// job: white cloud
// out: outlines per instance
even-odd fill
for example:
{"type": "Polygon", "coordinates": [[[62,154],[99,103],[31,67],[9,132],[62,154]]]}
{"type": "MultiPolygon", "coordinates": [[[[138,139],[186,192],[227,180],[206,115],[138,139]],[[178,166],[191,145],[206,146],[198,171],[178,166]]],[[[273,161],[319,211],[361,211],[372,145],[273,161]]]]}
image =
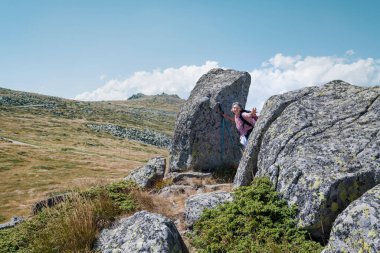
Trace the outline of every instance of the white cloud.
{"type": "Polygon", "coordinates": [[[204,74],[208,72],[210,69],[218,67],[218,63],[214,61],[207,61],[204,65],[200,66],[190,65],[192,66],[184,66],[177,68],[168,68],[164,70],[154,70],[150,72],[146,71],[135,72],[132,76],[124,80],[119,80],[115,79],[107,81],[105,85],[91,92],[85,92],[76,96],[75,99],[88,101],[105,100],[119,100],[126,99],[132,95],[140,92],[149,95],[158,94],[164,92],[170,94],[176,94],[183,98],[187,98],[195,85],[196,81],[204,74]]]}
{"type": "MultiPolygon", "coordinates": [[[[365,86],[376,85],[380,85],[380,59],[353,59],[349,57],[323,56],[315,57],[310,56],[304,57],[299,55],[293,56],[287,56],[280,54],[276,54],[275,56],[266,61],[258,68],[250,72],[252,79],[250,91],[247,103],[247,108],[257,107],[260,110],[265,102],[270,96],[309,86],[324,84],[332,80],[340,79],[355,85],[365,86]]],[[[210,69],[219,67],[217,62],[213,61],[208,61],[199,67],[194,65],[188,66],[187,65],[177,68],[168,68],[164,70],[142,71],[136,72],[131,76],[124,80],[115,79],[106,81],[105,85],[93,91],[82,93],[75,97],[75,99],[82,100],[118,100],[125,99],[139,92],[150,95],[162,93],[177,94],[181,97],[187,99],[196,82],[205,72],[206,74],[210,69]]]]}
{"type": "Polygon", "coordinates": [[[289,91],[299,89],[303,87],[324,84],[332,80],[340,79],[355,85],[363,86],[380,85],[380,61],[370,58],[353,60],[343,57],[325,56],[317,57],[285,56],[277,53],[274,57],[263,63],[261,67],[250,72],[252,78],[249,96],[248,97],[247,108],[256,107],[260,110],[264,103],[270,96],[283,93],[289,91]]]}
{"type": "Polygon", "coordinates": [[[107,76],[106,74],[103,74],[98,78],[103,81],[106,80],[107,76]]]}

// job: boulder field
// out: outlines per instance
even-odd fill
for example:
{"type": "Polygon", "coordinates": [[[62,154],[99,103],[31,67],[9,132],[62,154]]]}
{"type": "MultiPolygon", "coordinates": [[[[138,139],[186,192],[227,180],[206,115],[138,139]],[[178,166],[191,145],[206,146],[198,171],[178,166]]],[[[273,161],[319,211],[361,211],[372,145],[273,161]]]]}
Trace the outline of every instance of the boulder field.
{"type": "MultiPolygon", "coordinates": [[[[309,87],[279,95],[273,96],[266,101],[255,127],[248,140],[248,145],[242,154],[237,131],[231,123],[224,122],[218,111],[219,105],[224,112],[229,111],[232,103],[237,101],[245,105],[251,78],[248,73],[231,70],[214,69],[200,78],[190,96],[178,115],[166,175],[171,177],[174,184],[163,189],[158,193],[168,198],[173,194],[183,194],[187,197],[183,218],[189,230],[205,208],[214,208],[217,204],[232,200],[234,195],[227,192],[215,192],[190,195],[194,190],[194,186],[188,183],[195,178],[203,179],[209,177],[208,172],[212,173],[225,166],[238,168],[233,183],[234,187],[249,185],[255,176],[269,177],[276,189],[284,199],[298,207],[298,226],[307,229],[314,239],[324,243],[329,242],[324,252],[379,252],[380,233],[379,229],[380,143],[380,87],[358,87],[339,80],[333,81],[321,86],[309,87]]],[[[129,249],[138,242],[142,245],[147,245],[144,238],[149,238],[148,243],[156,241],[161,243],[154,252],[188,252],[172,223],[166,218],[159,215],[142,212],[118,223],[114,228],[120,236],[116,238],[116,233],[108,230],[102,234],[98,245],[102,252],[110,252],[121,247],[129,249]],[[159,232],[154,235],[149,234],[152,227],[159,232]],[[155,219],[161,224],[157,226],[155,219]]],[[[132,173],[128,178],[135,181],[144,181],[144,174],[156,179],[163,177],[165,162],[161,160],[157,172],[151,162],[132,173]]],[[[145,187],[152,183],[145,183],[140,186],[145,187]]]]}

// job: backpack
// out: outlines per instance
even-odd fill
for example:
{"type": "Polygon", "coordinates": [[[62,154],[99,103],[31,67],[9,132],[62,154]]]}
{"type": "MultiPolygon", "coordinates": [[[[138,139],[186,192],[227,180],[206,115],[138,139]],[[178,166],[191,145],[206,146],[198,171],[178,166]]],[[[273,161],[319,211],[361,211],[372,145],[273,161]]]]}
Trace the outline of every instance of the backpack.
{"type": "MultiPolygon", "coordinates": [[[[242,115],[243,112],[249,113],[252,112],[244,109],[242,110],[241,110],[239,118],[243,121],[243,127],[244,129],[244,124],[246,124],[252,127],[246,134],[245,136],[248,140],[248,138],[254,127],[254,125],[253,125],[246,120],[244,118],[242,115]]],[[[257,115],[253,117],[256,122],[258,118],[258,117],[257,115]]]]}
{"type": "MultiPolygon", "coordinates": [[[[254,127],[252,124],[245,120],[243,116],[242,115],[243,112],[249,113],[252,112],[244,109],[242,110],[241,110],[239,118],[243,121],[243,128],[245,123],[246,124],[252,127],[254,127]]],[[[257,115],[252,118],[256,121],[257,121],[258,117],[257,115]]]]}

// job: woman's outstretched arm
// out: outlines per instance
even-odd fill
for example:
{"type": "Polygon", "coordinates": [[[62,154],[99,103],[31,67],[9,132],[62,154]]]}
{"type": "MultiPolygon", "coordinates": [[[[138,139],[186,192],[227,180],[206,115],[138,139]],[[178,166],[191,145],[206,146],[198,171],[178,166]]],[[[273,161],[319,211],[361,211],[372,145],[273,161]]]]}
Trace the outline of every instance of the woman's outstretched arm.
{"type": "Polygon", "coordinates": [[[227,114],[223,113],[221,115],[225,118],[233,122],[235,122],[235,119],[227,114]]]}

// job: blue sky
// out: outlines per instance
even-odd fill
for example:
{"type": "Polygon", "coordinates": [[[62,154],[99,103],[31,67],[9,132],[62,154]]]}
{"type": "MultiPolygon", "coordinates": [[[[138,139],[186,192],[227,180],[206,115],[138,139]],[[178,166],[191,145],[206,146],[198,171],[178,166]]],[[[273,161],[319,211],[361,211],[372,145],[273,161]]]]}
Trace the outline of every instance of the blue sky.
{"type": "MultiPolygon", "coordinates": [[[[319,60],[326,56],[332,59],[344,58],[343,62],[335,63],[351,65],[361,60],[375,60],[370,66],[375,68],[365,82],[377,84],[377,73],[379,65],[380,17],[379,13],[380,1],[356,1],[352,0],[340,1],[301,1],[297,0],[269,1],[118,1],[81,0],[71,1],[42,1],[0,0],[0,87],[29,91],[69,98],[107,86],[112,89],[111,81],[123,83],[125,89],[131,82],[124,83],[142,72],[151,76],[156,71],[161,79],[167,69],[177,71],[182,67],[194,66],[203,70],[192,74],[202,74],[208,66],[226,67],[252,72],[263,69],[263,62],[278,67],[273,61],[279,53],[282,62],[291,59],[292,64],[314,57],[319,60]],[[207,65],[207,60],[215,63],[207,65]]],[[[125,96],[140,89],[136,85],[134,89],[123,90],[125,96]]],[[[183,81],[195,83],[197,78],[183,81]]],[[[157,79],[148,79],[155,83],[157,79]]],[[[156,86],[160,86],[158,78],[156,86]]]]}

